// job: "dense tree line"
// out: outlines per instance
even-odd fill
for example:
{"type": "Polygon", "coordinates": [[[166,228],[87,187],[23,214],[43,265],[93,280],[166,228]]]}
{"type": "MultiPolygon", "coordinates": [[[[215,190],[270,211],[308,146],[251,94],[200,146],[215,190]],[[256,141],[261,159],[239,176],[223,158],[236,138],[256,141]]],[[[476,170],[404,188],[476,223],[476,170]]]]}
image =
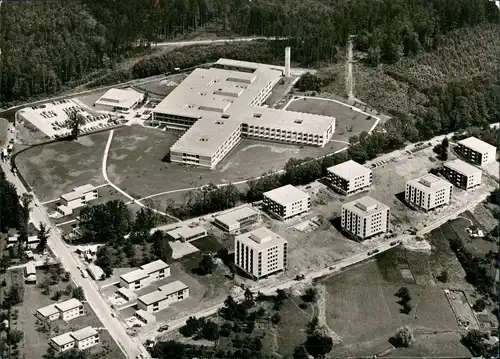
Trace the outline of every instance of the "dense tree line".
{"type": "MultiPolygon", "coordinates": [[[[356,34],[356,48],[368,52],[369,62],[375,65],[381,62],[393,63],[401,59],[438,46],[442,35],[454,29],[482,23],[499,21],[499,10],[489,0],[436,0],[432,2],[425,0],[338,0],[333,4],[317,0],[258,1],[200,0],[186,1],[170,0],[128,0],[122,1],[82,0],[66,2],[8,2],[1,7],[2,29],[0,36],[0,47],[2,51],[2,62],[0,78],[0,103],[23,100],[33,96],[54,93],[104,74],[102,70],[113,67],[122,59],[133,54],[133,45],[142,41],[147,44],[194,32],[199,28],[213,27],[226,34],[278,36],[289,37],[287,44],[293,47],[292,58],[305,65],[318,64],[323,61],[333,62],[342,51],[349,34],[356,34]]],[[[127,75],[127,71],[119,73],[119,78],[127,75]]]]}
{"type": "Polygon", "coordinates": [[[21,215],[22,209],[19,198],[17,194],[15,186],[6,179],[4,172],[0,168],[0,229],[3,233],[9,228],[14,228],[19,229],[21,224],[21,215]]]}

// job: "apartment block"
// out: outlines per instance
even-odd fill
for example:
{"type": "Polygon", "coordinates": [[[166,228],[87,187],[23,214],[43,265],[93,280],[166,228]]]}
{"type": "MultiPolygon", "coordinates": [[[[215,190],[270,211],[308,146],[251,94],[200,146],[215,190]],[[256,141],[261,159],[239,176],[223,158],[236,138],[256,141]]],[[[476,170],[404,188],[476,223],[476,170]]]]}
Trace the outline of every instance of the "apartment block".
{"type": "Polygon", "coordinates": [[[84,311],[84,304],[77,299],[73,298],[66,301],[60,303],[54,304],[38,309],[36,314],[35,314],[37,318],[43,321],[52,321],[56,320],[60,318],[66,321],[70,320],[85,314],[84,311]]]}
{"type": "Polygon", "coordinates": [[[90,184],[86,184],[86,185],[74,188],[72,192],[64,194],[60,196],[60,203],[57,208],[57,212],[64,216],[72,214],[74,209],[80,208],[86,205],[90,201],[98,198],[99,196],[97,188],[90,184]]]}
{"type": "Polygon", "coordinates": [[[57,352],[61,352],[69,350],[74,348],[80,350],[84,350],[94,346],[100,343],[99,334],[96,329],[89,326],[81,329],[74,332],[65,333],[56,337],[52,338],[50,344],[57,352]]]}
{"type": "Polygon", "coordinates": [[[373,180],[372,170],[371,170],[360,164],[352,160],[350,160],[328,168],[328,178],[333,188],[345,195],[350,195],[362,191],[371,187],[373,180]]]}
{"type": "Polygon", "coordinates": [[[277,234],[265,227],[261,227],[249,232],[239,235],[235,237],[235,265],[257,280],[261,278],[281,271],[286,270],[288,261],[288,244],[286,240],[277,234]]]}
{"type": "Polygon", "coordinates": [[[452,190],[452,184],[432,174],[427,174],[423,176],[406,182],[405,189],[405,198],[406,202],[416,206],[427,211],[443,205],[449,204],[451,202],[452,190]]]}
{"type": "Polygon", "coordinates": [[[286,220],[309,211],[311,207],[310,195],[302,191],[291,185],[287,185],[267,192],[263,193],[264,199],[263,201],[264,207],[268,212],[277,216],[282,220],[286,220]]]}
{"type": "Polygon", "coordinates": [[[161,260],[158,260],[153,262],[146,264],[142,266],[138,269],[125,274],[120,276],[120,286],[131,290],[136,291],[141,289],[155,282],[163,279],[170,276],[170,266],[161,260]]]}
{"type": "Polygon", "coordinates": [[[155,291],[139,297],[137,298],[138,308],[149,313],[156,313],[167,308],[172,304],[183,300],[189,297],[189,287],[180,281],[174,281],[174,282],[161,286],[155,291]]]}
{"type": "Polygon", "coordinates": [[[370,197],[366,196],[351,202],[343,204],[342,208],[341,221],[342,229],[355,236],[361,239],[367,239],[371,237],[388,231],[390,220],[390,208],[386,205],[370,197]]]}
{"type": "Polygon", "coordinates": [[[230,210],[223,213],[215,217],[213,223],[223,230],[230,233],[235,233],[246,227],[259,221],[260,219],[260,213],[258,209],[255,209],[249,206],[245,206],[239,208],[230,210]]]}
{"type": "Polygon", "coordinates": [[[455,149],[457,153],[458,153],[468,161],[477,165],[481,166],[487,164],[496,160],[496,147],[474,137],[469,137],[469,138],[459,141],[457,146],[455,149]]]}
{"type": "Polygon", "coordinates": [[[478,168],[467,163],[459,159],[458,159],[444,163],[443,169],[444,174],[449,181],[456,186],[460,188],[465,190],[469,190],[474,188],[480,186],[482,181],[482,171],[478,168]]]}

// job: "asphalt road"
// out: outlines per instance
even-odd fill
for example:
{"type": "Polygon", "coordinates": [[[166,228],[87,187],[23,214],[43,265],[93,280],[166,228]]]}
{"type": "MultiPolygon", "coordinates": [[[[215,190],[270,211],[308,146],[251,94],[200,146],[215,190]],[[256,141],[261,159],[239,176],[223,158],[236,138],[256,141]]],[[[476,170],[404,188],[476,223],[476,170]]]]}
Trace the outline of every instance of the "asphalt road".
{"type": "MultiPolygon", "coordinates": [[[[50,236],[48,242],[48,246],[54,255],[58,258],[65,269],[68,270],[75,284],[82,287],[85,293],[86,300],[120,348],[128,358],[134,358],[141,353],[149,356],[146,350],[140,342],[129,337],[124,328],[118,320],[111,315],[112,311],[90,279],[82,277],[78,268],[79,264],[73,256],[71,251],[66,245],[62,238],[60,230],[53,224],[43,206],[35,195],[33,197],[33,205],[30,213],[30,217],[36,227],[39,228],[40,223],[45,223],[50,230],[50,236]]],[[[15,185],[19,196],[28,192],[18,177],[12,174],[10,167],[10,162],[2,163],[1,166],[6,176],[7,180],[15,185]]],[[[9,130],[9,140],[13,137],[9,130]]]]}

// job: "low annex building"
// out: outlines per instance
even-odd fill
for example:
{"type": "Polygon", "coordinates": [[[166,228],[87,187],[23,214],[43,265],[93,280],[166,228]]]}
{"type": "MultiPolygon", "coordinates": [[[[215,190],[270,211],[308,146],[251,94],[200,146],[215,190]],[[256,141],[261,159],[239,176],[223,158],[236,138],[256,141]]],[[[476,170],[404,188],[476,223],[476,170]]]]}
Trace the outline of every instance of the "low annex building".
{"type": "Polygon", "coordinates": [[[120,286],[135,291],[143,288],[149,285],[154,282],[158,281],[170,276],[170,266],[161,260],[156,260],[156,261],[146,264],[142,266],[138,269],[122,275],[120,277],[120,286]]]}
{"type": "Polygon", "coordinates": [[[190,241],[205,237],[208,235],[207,230],[202,226],[198,226],[192,227],[184,226],[172,230],[167,233],[172,239],[177,240],[184,242],[190,241]]]}
{"type": "Polygon", "coordinates": [[[257,280],[267,276],[281,271],[286,270],[288,262],[288,242],[282,237],[265,227],[261,227],[252,231],[239,235],[235,237],[235,249],[234,258],[236,266],[257,280]]]}
{"type": "Polygon", "coordinates": [[[459,159],[454,160],[446,162],[443,166],[443,170],[444,174],[449,181],[456,186],[460,188],[465,190],[469,190],[474,188],[480,186],[482,181],[482,171],[478,168],[467,163],[459,159]]]}
{"type": "Polygon", "coordinates": [[[64,216],[71,215],[73,212],[73,210],[84,206],[90,201],[98,198],[99,196],[98,189],[91,184],[87,184],[82,186],[74,188],[72,192],[67,193],[60,196],[60,203],[57,208],[57,212],[64,216]]]}
{"type": "Polygon", "coordinates": [[[427,174],[423,176],[406,182],[405,189],[405,198],[406,202],[425,210],[430,210],[450,203],[452,194],[452,184],[447,181],[432,174],[427,174]]]}
{"type": "Polygon", "coordinates": [[[108,111],[127,111],[133,108],[133,107],[144,99],[144,94],[138,92],[130,88],[124,89],[119,89],[113,88],[109,90],[96,101],[93,106],[97,109],[108,111]]]}
{"type": "Polygon", "coordinates": [[[351,202],[342,205],[341,224],[342,229],[355,236],[361,239],[367,239],[371,237],[388,231],[390,220],[390,208],[386,205],[370,197],[366,196],[351,202]]]}
{"type": "Polygon", "coordinates": [[[264,197],[263,201],[265,209],[269,212],[277,216],[282,220],[286,220],[309,211],[311,207],[310,195],[291,185],[286,185],[264,193],[264,197]]]}
{"type": "Polygon", "coordinates": [[[27,263],[25,269],[25,283],[30,284],[35,284],[37,283],[37,279],[35,262],[31,261],[27,263]]]}
{"type": "Polygon", "coordinates": [[[54,348],[57,352],[61,352],[75,348],[81,350],[87,349],[96,345],[100,343],[99,334],[96,329],[89,326],[73,332],[68,332],[58,336],[51,339],[50,346],[54,348]]]}
{"type": "Polygon", "coordinates": [[[156,323],[156,316],[142,309],[138,310],[133,315],[143,323],[147,325],[151,325],[156,323]]]}
{"type": "Polygon", "coordinates": [[[84,304],[77,299],[73,298],[66,301],[60,303],[54,304],[38,309],[35,315],[37,318],[43,321],[52,321],[56,320],[60,318],[66,321],[68,321],[77,317],[84,315],[84,304]]]}
{"type": "Polygon", "coordinates": [[[469,137],[469,138],[459,141],[457,146],[455,150],[468,161],[481,166],[487,164],[496,160],[496,147],[474,137],[469,137]]]}
{"type": "Polygon", "coordinates": [[[345,195],[350,195],[362,191],[371,187],[372,186],[373,178],[372,170],[352,160],[350,160],[328,168],[328,178],[333,188],[345,195]]]}
{"type": "Polygon", "coordinates": [[[166,125],[167,130],[183,132],[182,136],[170,149],[170,158],[172,162],[194,165],[213,169],[220,161],[226,157],[242,138],[246,138],[300,145],[307,145],[323,147],[332,137],[335,127],[335,118],[331,117],[274,109],[262,106],[271,93],[274,86],[284,75],[283,67],[220,58],[210,69],[196,69],[167,96],[153,111],[152,122],[166,125]]]}
{"type": "Polygon", "coordinates": [[[137,298],[138,308],[150,313],[156,313],[169,307],[169,305],[183,300],[189,297],[189,287],[180,281],[174,281],[174,282],[161,286],[155,291],[137,298]]]}
{"type": "Polygon", "coordinates": [[[102,268],[94,264],[89,264],[87,268],[88,271],[90,275],[94,280],[98,281],[102,280],[105,276],[103,271],[102,268]]]}
{"type": "Polygon", "coordinates": [[[227,211],[215,217],[214,218],[214,224],[216,225],[225,231],[231,233],[235,233],[248,226],[259,221],[260,219],[260,213],[258,210],[248,206],[244,206],[239,208],[227,211]]]}

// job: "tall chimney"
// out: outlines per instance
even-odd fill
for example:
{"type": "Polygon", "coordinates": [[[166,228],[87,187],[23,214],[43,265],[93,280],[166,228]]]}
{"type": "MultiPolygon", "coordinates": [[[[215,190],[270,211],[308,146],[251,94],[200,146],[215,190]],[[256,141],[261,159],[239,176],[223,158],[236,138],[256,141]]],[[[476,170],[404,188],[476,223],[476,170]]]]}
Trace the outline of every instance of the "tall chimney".
{"type": "Polygon", "coordinates": [[[291,53],[291,49],[290,47],[286,47],[285,50],[285,77],[290,77],[290,69],[291,53]]]}

